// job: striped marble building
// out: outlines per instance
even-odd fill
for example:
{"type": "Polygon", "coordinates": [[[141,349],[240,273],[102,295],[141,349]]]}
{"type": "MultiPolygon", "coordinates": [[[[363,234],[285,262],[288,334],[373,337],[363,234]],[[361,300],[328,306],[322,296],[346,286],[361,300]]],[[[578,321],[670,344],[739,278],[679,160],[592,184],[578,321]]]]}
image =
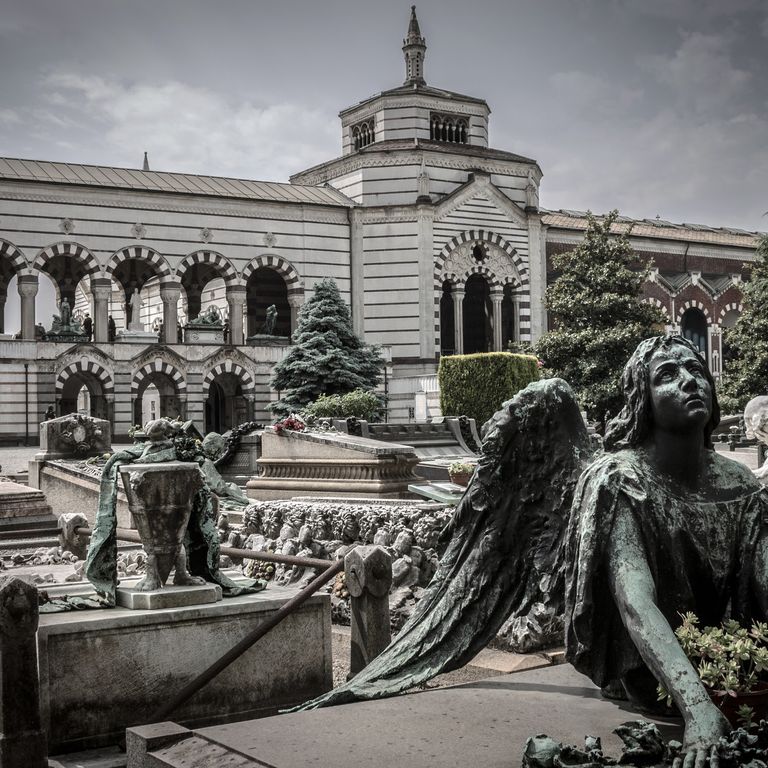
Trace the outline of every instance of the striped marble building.
{"type": "MultiPolygon", "coordinates": [[[[511,343],[535,340],[547,327],[543,298],[553,255],[583,238],[584,216],[575,211],[547,212],[539,208],[540,167],[535,160],[488,147],[489,107],[484,100],[427,85],[424,74],[425,43],[413,10],[404,49],[406,82],[341,111],[341,156],[294,175],[287,184],[185,174],[139,170],[0,158],[0,385],[4,394],[0,440],[36,439],[38,420],[49,403],[62,413],[78,407],[111,420],[118,438],[151,415],[183,415],[207,429],[223,430],[245,419],[268,420],[270,370],[286,351],[299,309],[321,277],[333,277],[351,307],[354,329],[369,343],[383,345],[388,362],[386,382],[392,419],[407,419],[419,393],[432,389],[439,355],[505,349],[511,343]],[[93,320],[93,340],[76,344],[40,340],[39,325],[50,328],[50,307],[65,298],[81,317],[88,311],[93,320]],[[229,323],[226,343],[187,343],[181,328],[214,304],[229,323]],[[123,333],[133,292],[139,291],[144,338],[123,333]],[[270,304],[278,308],[277,334],[285,340],[265,345],[259,332],[270,304]],[[109,332],[110,316],[118,332],[114,340],[109,332]]],[[[700,344],[717,374],[722,362],[721,330],[738,316],[743,265],[754,256],[756,234],[654,221],[636,222],[631,237],[638,253],[656,264],[645,298],[665,308],[671,327],[680,327],[700,344]]]]}

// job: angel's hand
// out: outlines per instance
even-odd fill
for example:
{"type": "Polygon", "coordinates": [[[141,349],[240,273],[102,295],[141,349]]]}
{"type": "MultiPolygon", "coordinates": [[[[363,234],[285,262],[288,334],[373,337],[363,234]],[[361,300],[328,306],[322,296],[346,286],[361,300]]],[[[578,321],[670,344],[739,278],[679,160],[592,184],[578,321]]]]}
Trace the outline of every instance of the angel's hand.
{"type": "Polygon", "coordinates": [[[719,755],[716,746],[712,745],[709,749],[701,748],[693,748],[675,757],[672,764],[672,768],[705,768],[707,759],[709,756],[709,768],[719,768],[719,755]]]}
{"type": "Polygon", "coordinates": [[[714,759],[711,763],[711,768],[717,768],[717,752],[716,747],[721,736],[726,736],[732,729],[731,725],[719,709],[712,702],[707,702],[688,719],[685,728],[683,754],[678,760],[682,760],[682,765],[674,768],[703,768],[708,755],[714,759]]]}

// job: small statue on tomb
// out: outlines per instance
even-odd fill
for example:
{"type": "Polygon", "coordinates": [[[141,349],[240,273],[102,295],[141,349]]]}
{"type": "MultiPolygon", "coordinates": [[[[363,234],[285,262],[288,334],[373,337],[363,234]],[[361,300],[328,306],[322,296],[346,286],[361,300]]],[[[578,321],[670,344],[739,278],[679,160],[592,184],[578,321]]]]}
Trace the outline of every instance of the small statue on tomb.
{"type": "Polygon", "coordinates": [[[275,305],[273,304],[266,309],[266,318],[260,330],[260,334],[267,335],[275,335],[275,331],[278,313],[275,305]]]}
{"type": "Polygon", "coordinates": [[[216,326],[223,327],[223,322],[221,313],[219,309],[216,305],[210,305],[205,311],[196,318],[188,321],[187,325],[194,327],[209,327],[216,326]]]}
{"type": "Polygon", "coordinates": [[[59,319],[62,327],[69,327],[72,319],[71,307],[66,296],[61,301],[59,307],[59,319]]]}
{"type": "Polygon", "coordinates": [[[135,287],[129,302],[130,312],[130,322],[128,326],[128,331],[140,332],[144,330],[143,324],[141,320],[141,312],[143,305],[142,299],[138,289],[135,287]]]}

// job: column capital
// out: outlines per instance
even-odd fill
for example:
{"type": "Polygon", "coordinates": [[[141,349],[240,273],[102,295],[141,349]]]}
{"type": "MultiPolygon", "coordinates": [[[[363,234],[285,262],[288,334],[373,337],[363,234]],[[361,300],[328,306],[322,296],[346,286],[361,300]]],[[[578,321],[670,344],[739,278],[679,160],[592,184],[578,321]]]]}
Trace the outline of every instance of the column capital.
{"type": "Polygon", "coordinates": [[[451,290],[451,295],[455,298],[453,299],[463,298],[465,294],[465,288],[458,286],[453,286],[451,290]]]}
{"type": "Polygon", "coordinates": [[[502,303],[504,296],[503,289],[493,288],[490,292],[490,298],[493,303],[502,303]]]}
{"type": "Polygon", "coordinates": [[[19,275],[17,279],[17,287],[18,293],[22,296],[33,297],[37,295],[39,287],[38,275],[19,275]]]}
{"type": "Polygon", "coordinates": [[[90,283],[91,290],[95,299],[109,299],[111,295],[113,286],[111,280],[107,278],[91,278],[90,283]]]}
{"type": "Polygon", "coordinates": [[[227,300],[244,301],[246,297],[246,286],[237,284],[226,285],[225,293],[227,300]]]}
{"type": "Polygon", "coordinates": [[[159,291],[161,299],[164,302],[178,301],[181,294],[181,283],[169,282],[167,283],[162,283],[159,287],[159,291]]]}
{"type": "Polygon", "coordinates": [[[304,298],[303,294],[299,293],[292,294],[288,294],[287,298],[289,306],[293,308],[300,308],[304,303],[304,298]]]}

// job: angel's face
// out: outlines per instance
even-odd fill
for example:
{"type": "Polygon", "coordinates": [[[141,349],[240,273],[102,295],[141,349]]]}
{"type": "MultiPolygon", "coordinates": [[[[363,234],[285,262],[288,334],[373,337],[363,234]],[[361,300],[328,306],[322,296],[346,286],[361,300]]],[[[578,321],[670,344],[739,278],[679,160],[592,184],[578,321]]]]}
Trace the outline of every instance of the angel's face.
{"type": "Polygon", "coordinates": [[[712,389],[705,372],[704,363],[701,358],[685,346],[679,345],[670,348],[659,350],[651,359],[649,365],[651,407],[654,425],[667,431],[684,433],[703,428],[709,420],[712,412],[712,389]]]}

